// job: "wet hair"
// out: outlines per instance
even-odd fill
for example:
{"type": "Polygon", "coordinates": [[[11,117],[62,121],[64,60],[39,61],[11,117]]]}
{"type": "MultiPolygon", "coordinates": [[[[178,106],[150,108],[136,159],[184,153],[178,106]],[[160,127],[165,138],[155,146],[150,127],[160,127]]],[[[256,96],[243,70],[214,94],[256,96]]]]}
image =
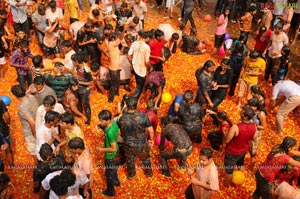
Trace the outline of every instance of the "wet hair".
{"type": "Polygon", "coordinates": [[[126,103],[128,111],[129,110],[136,110],[138,101],[137,102],[137,98],[133,97],[129,97],[129,98],[126,103]]]}
{"type": "Polygon", "coordinates": [[[38,8],[38,12],[40,12],[46,10],[46,6],[44,5],[39,5],[38,8]]]}
{"type": "Polygon", "coordinates": [[[211,67],[215,66],[215,64],[212,60],[208,60],[204,63],[203,70],[206,70],[211,67]]]}
{"type": "Polygon", "coordinates": [[[268,157],[268,158],[272,159],[276,154],[283,153],[288,154],[290,148],[291,148],[297,145],[296,139],[292,138],[294,137],[286,136],[288,137],[285,137],[283,141],[282,140],[281,144],[275,145],[272,149],[268,157]]]}
{"type": "Polygon", "coordinates": [[[169,124],[170,122],[171,124],[171,120],[169,116],[164,116],[162,117],[161,118],[161,124],[165,126],[169,124]]]}
{"type": "Polygon", "coordinates": [[[92,72],[95,72],[99,70],[100,68],[100,64],[96,62],[94,62],[92,63],[90,68],[92,72]]]}
{"type": "Polygon", "coordinates": [[[121,4],[121,8],[127,8],[128,6],[129,5],[125,2],[124,2],[121,4]]]}
{"type": "Polygon", "coordinates": [[[45,123],[49,123],[52,122],[57,118],[58,120],[59,117],[59,113],[55,111],[47,111],[45,115],[45,123]]]}
{"type": "Polygon", "coordinates": [[[101,120],[110,121],[112,119],[112,115],[110,111],[105,109],[106,110],[102,110],[98,115],[98,119],[101,120]]]}
{"type": "Polygon", "coordinates": [[[56,8],[56,2],[53,0],[49,2],[48,6],[51,8],[56,8]]]}
{"type": "Polygon", "coordinates": [[[26,92],[24,88],[20,85],[15,85],[13,86],[12,86],[11,90],[12,94],[19,98],[20,97],[24,97],[26,94],[26,92]]]}
{"type": "Polygon", "coordinates": [[[265,99],[266,99],[264,91],[262,90],[261,89],[258,85],[253,85],[253,87],[252,85],[250,89],[252,93],[253,92],[255,94],[259,94],[260,95],[265,99]]]}
{"type": "Polygon", "coordinates": [[[21,40],[20,45],[19,43],[20,47],[28,47],[29,46],[29,42],[26,40],[21,40]]]}
{"type": "Polygon", "coordinates": [[[127,94],[124,94],[122,98],[121,105],[121,110],[125,105],[126,104],[127,106],[127,102],[128,100],[131,96],[127,94]]]}
{"type": "Polygon", "coordinates": [[[39,152],[40,156],[42,160],[46,161],[48,157],[53,155],[53,150],[51,146],[47,143],[43,143],[45,144],[42,144],[40,149],[39,152]]]}
{"type": "Polygon", "coordinates": [[[140,20],[139,17],[135,16],[132,20],[135,24],[138,24],[140,20]]]}
{"type": "Polygon", "coordinates": [[[243,53],[245,49],[244,44],[241,43],[237,43],[235,47],[236,54],[237,53],[243,54],[243,53]]]}
{"type": "Polygon", "coordinates": [[[118,36],[117,33],[113,32],[111,33],[110,34],[108,40],[111,41],[112,41],[116,40],[118,36]]]}
{"type": "Polygon", "coordinates": [[[164,32],[162,30],[158,29],[156,30],[155,31],[155,37],[156,39],[164,35],[164,32]]]}
{"type": "Polygon", "coordinates": [[[78,80],[74,79],[70,79],[69,86],[70,84],[70,87],[79,85],[79,84],[78,80]]]}
{"type": "Polygon", "coordinates": [[[71,139],[68,143],[69,150],[70,149],[80,149],[84,150],[85,149],[85,145],[83,139],[79,137],[75,137],[71,139]]]}
{"type": "Polygon", "coordinates": [[[0,176],[0,185],[7,185],[10,181],[10,177],[5,173],[1,173],[0,176]]]}
{"type": "Polygon", "coordinates": [[[124,37],[125,41],[131,41],[132,43],[133,39],[133,36],[130,34],[128,34],[124,37]]]}
{"type": "Polygon", "coordinates": [[[251,120],[253,118],[254,114],[254,112],[252,108],[244,106],[243,108],[242,106],[243,114],[248,120],[251,120]]]}
{"type": "Polygon", "coordinates": [[[260,57],[260,55],[258,51],[254,50],[252,51],[251,51],[249,56],[250,56],[251,59],[255,59],[260,57]]]}
{"type": "Polygon", "coordinates": [[[68,188],[67,183],[64,178],[60,177],[62,176],[56,175],[58,176],[54,176],[50,181],[50,187],[53,192],[58,196],[65,196],[68,192],[68,188]]]}
{"type": "Polygon", "coordinates": [[[245,42],[247,39],[246,35],[244,34],[246,33],[241,33],[239,37],[238,41],[245,43],[245,42]]]}
{"type": "Polygon", "coordinates": [[[72,186],[75,184],[76,180],[76,176],[72,171],[71,169],[65,169],[61,172],[60,177],[62,177],[67,184],[67,187],[72,186]]]}
{"type": "Polygon", "coordinates": [[[33,83],[36,85],[40,85],[44,84],[44,78],[41,76],[37,76],[36,78],[35,76],[33,83]]]}
{"type": "Polygon", "coordinates": [[[72,112],[66,112],[64,113],[59,116],[59,120],[62,122],[64,122],[64,123],[73,125],[75,124],[75,120],[74,115],[72,112]]]}
{"type": "Polygon", "coordinates": [[[188,103],[192,101],[194,97],[194,95],[192,91],[190,90],[186,90],[184,94],[184,101],[188,103]]]}
{"type": "Polygon", "coordinates": [[[179,39],[179,34],[177,33],[173,33],[171,37],[174,39],[179,39]]]}
{"type": "Polygon", "coordinates": [[[84,28],[90,28],[88,29],[93,28],[93,26],[94,26],[92,22],[89,21],[84,24],[84,28]]]}
{"type": "Polygon", "coordinates": [[[257,107],[258,109],[259,104],[259,100],[256,98],[251,98],[250,101],[249,99],[247,104],[252,107],[257,107]]]}
{"type": "Polygon", "coordinates": [[[80,53],[76,53],[72,55],[71,58],[72,61],[75,61],[81,64],[82,63],[84,63],[84,58],[82,54],[80,53]]]}
{"type": "Polygon", "coordinates": [[[100,15],[100,13],[98,9],[93,9],[92,11],[92,15],[96,17],[100,15]]]}
{"type": "Polygon", "coordinates": [[[41,63],[42,65],[43,59],[41,55],[37,55],[32,58],[32,62],[35,67],[40,67],[41,63]]]}
{"type": "Polygon", "coordinates": [[[206,159],[208,159],[212,158],[213,154],[213,152],[210,148],[204,147],[206,148],[202,148],[200,151],[200,156],[204,156],[208,158],[206,159]]]}
{"type": "Polygon", "coordinates": [[[290,52],[290,47],[288,46],[283,46],[281,50],[284,52],[284,56],[287,57],[289,56],[290,52]]]}
{"type": "Polygon", "coordinates": [[[282,22],[280,20],[279,22],[275,24],[274,29],[283,30],[283,26],[284,26],[282,22]]]}
{"type": "Polygon", "coordinates": [[[250,5],[248,9],[248,12],[252,12],[256,10],[257,9],[256,6],[252,5],[250,5]]]}
{"type": "Polygon", "coordinates": [[[128,47],[124,47],[123,52],[124,55],[127,55],[129,51],[130,48],[128,47]]]}
{"type": "Polygon", "coordinates": [[[232,123],[230,119],[228,117],[227,113],[224,111],[220,111],[218,112],[217,113],[217,118],[218,118],[223,121],[227,121],[230,126],[232,125],[232,123]]]}
{"type": "Polygon", "coordinates": [[[104,26],[104,30],[113,30],[113,26],[111,24],[107,24],[104,26]]]}
{"type": "Polygon", "coordinates": [[[69,40],[64,40],[63,42],[62,40],[61,46],[70,47],[72,46],[72,42],[69,40]]]}
{"type": "Polygon", "coordinates": [[[263,33],[267,31],[267,30],[266,26],[262,26],[261,28],[260,26],[259,33],[263,33]]]}
{"type": "Polygon", "coordinates": [[[1,9],[0,11],[0,15],[7,15],[7,11],[5,9],[1,9]]]}
{"type": "Polygon", "coordinates": [[[44,107],[46,105],[54,106],[56,104],[56,100],[54,96],[52,95],[48,95],[43,99],[43,103],[44,107]]]}
{"type": "Polygon", "coordinates": [[[226,58],[224,58],[221,62],[221,63],[226,65],[227,66],[231,65],[230,64],[230,59],[226,58]]]}

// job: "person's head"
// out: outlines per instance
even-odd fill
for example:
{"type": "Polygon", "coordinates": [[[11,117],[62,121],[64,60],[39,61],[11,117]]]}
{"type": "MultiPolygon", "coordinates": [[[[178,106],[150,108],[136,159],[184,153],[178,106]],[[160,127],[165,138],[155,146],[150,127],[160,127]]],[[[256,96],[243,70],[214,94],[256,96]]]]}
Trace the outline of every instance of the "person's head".
{"type": "Polygon", "coordinates": [[[12,94],[18,98],[21,98],[25,96],[26,94],[26,92],[24,88],[20,85],[15,85],[13,86],[12,86],[11,90],[12,94]]]}
{"type": "Polygon", "coordinates": [[[128,47],[124,47],[123,51],[123,55],[128,55],[129,51],[130,48],[128,47]]]}
{"type": "Polygon", "coordinates": [[[92,12],[93,17],[98,18],[100,14],[100,13],[99,9],[93,9],[92,12]]]}
{"type": "Polygon", "coordinates": [[[66,181],[62,176],[58,175],[56,176],[54,176],[50,181],[50,187],[51,189],[58,197],[67,195],[68,191],[68,186],[66,181]]]}
{"type": "Polygon", "coordinates": [[[98,72],[100,68],[100,64],[96,62],[93,62],[90,67],[91,71],[94,73],[98,72]]]}
{"type": "Polygon", "coordinates": [[[242,55],[243,55],[245,47],[244,46],[242,43],[238,43],[235,48],[236,53],[241,56],[242,55]]]}
{"type": "Polygon", "coordinates": [[[106,24],[104,27],[104,28],[103,32],[106,37],[110,36],[109,35],[113,30],[113,26],[110,24],[106,24]]]}
{"type": "Polygon", "coordinates": [[[224,15],[227,16],[230,14],[230,7],[226,7],[224,11],[224,15]]]}
{"type": "Polygon", "coordinates": [[[125,35],[124,39],[127,45],[130,46],[131,44],[134,40],[133,36],[130,34],[126,34],[128,35],[125,35]]]}
{"type": "Polygon", "coordinates": [[[36,77],[35,77],[33,82],[34,84],[34,86],[37,91],[38,92],[42,91],[44,87],[44,78],[42,76],[38,76],[36,77]]]}
{"type": "Polygon", "coordinates": [[[76,53],[72,55],[71,58],[71,59],[73,63],[76,68],[80,68],[83,64],[84,62],[84,58],[82,54],[80,53],[76,53]]]}
{"type": "Polygon", "coordinates": [[[63,53],[65,54],[69,52],[72,48],[72,42],[69,40],[65,40],[61,42],[61,48],[63,53]]]}
{"type": "Polygon", "coordinates": [[[200,165],[204,167],[208,166],[212,161],[213,151],[209,148],[202,148],[200,151],[200,165]]]}
{"type": "Polygon", "coordinates": [[[192,103],[193,101],[194,95],[192,91],[190,90],[186,90],[184,94],[184,99],[185,103],[192,103]]]}
{"type": "Polygon", "coordinates": [[[45,119],[45,123],[50,125],[52,126],[56,126],[59,120],[59,113],[55,111],[47,111],[44,118],[45,119]]]}
{"type": "Polygon", "coordinates": [[[48,5],[53,13],[54,12],[56,11],[56,1],[52,0],[51,0],[48,5]]]}
{"type": "Polygon", "coordinates": [[[111,121],[112,117],[112,115],[110,111],[108,110],[102,110],[98,115],[98,120],[99,120],[98,124],[100,128],[104,130],[106,128],[107,128],[111,121]]]}
{"type": "Polygon", "coordinates": [[[22,53],[22,54],[26,54],[29,50],[29,42],[26,40],[21,40],[20,45],[20,49],[22,53]]]}
{"type": "Polygon", "coordinates": [[[179,34],[177,33],[173,33],[171,37],[171,40],[174,41],[178,41],[179,37],[179,34]]]}
{"type": "Polygon", "coordinates": [[[245,44],[247,39],[247,35],[246,37],[245,33],[241,33],[238,40],[240,43],[245,44]]]}
{"type": "Polygon", "coordinates": [[[266,26],[263,26],[259,28],[259,33],[262,34],[266,32],[267,30],[266,26]]]}
{"type": "Polygon", "coordinates": [[[62,114],[59,117],[59,124],[62,129],[66,129],[71,128],[74,124],[75,126],[75,121],[74,114],[71,112],[66,112],[62,114]]]}
{"type": "Polygon", "coordinates": [[[250,60],[253,62],[257,61],[257,60],[260,56],[259,52],[255,50],[253,50],[252,52],[251,50],[249,57],[250,55],[250,60]]]}
{"type": "Polygon", "coordinates": [[[72,155],[79,156],[80,156],[85,149],[85,145],[83,139],[79,137],[75,137],[73,138],[68,142],[68,146],[70,151],[72,155]]]}
{"type": "Polygon", "coordinates": [[[283,46],[281,50],[282,57],[283,56],[288,57],[290,53],[290,47],[288,46],[283,46]]]}
{"type": "Polygon", "coordinates": [[[18,38],[22,40],[23,39],[26,37],[26,33],[22,30],[19,30],[16,34],[18,38]]]}
{"type": "Polygon", "coordinates": [[[79,82],[75,79],[71,79],[70,82],[70,84],[69,84],[72,91],[75,92],[79,89],[79,82]]]}
{"type": "Polygon", "coordinates": [[[227,70],[230,66],[230,59],[226,58],[224,58],[221,62],[221,66],[223,71],[227,70]]]}
{"type": "Polygon", "coordinates": [[[141,1],[142,0],[135,0],[136,4],[138,4],[139,5],[141,1]]]}
{"type": "Polygon", "coordinates": [[[162,30],[158,29],[156,30],[155,31],[155,38],[160,41],[164,39],[164,32],[162,30]]]}
{"type": "Polygon", "coordinates": [[[43,143],[45,144],[42,144],[41,149],[40,147],[39,154],[40,156],[43,161],[50,161],[52,158],[53,154],[53,150],[51,146],[47,143],[43,143]]]}
{"type": "Polygon", "coordinates": [[[240,113],[241,115],[241,119],[247,121],[251,120],[253,117],[255,113],[254,112],[252,108],[244,106],[243,108],[242,106],[242,109],[240,113]]]}
{"type": "Polygon", "coordinates": [[[67,184],[67,187],[73,186],[75,184],[76,180],[76,176],[72,170],[70,169],[63,169],[63,170],[60,175],[60,177],[62,177],[67,184]]]}
{"type": "Polygon", "coordinates": [[[93,32],[93,30],[94,26],[92,22],[88,21],[84,24],[84,31],[89,33],[92,32],[93,32]]]}
{"type": "Polygon", "coordinates": [[[133,97],[129,97],[129,98],[126,103],[128,111],[129,110],[136,110],[138,101],[137,102],[137,98],[133,97]]]}
{"type": "Polygon", "coordinates": [[[274,29],[275,34],[280,34],[283,30],[283,23],[281,22],[277,22],[279,23],[275,24],[274,29]]]}
{"type": "Polygon", "coordinates": [[[0,18],[5,21],[3,22],[5,23],[7,19],[7,11],[4,9],[0,9],[0,18]]]}
{"type": "Polygon", "coordinates": [[[54,109],[56,103],[56,100],[54,96],[52,95],[48,95],[43,99],[43,103],[45,111],[55,110],[54,109]]]}
{"type": "Polygon", "coordinates": [[[0,189],[3,190],[7,188],[8,188],[10,181],[10,177],[5,173],[1,173],[0,176],[0,189]]]}
{"type": "Polygon", "coordinates": [[[224,111],[221,111],[217,112],[217,117],[219,121],[225,121],[229,119],[227,113],[224,111]]]}
{"type": "Polygon", "coordinates": [[[161,124],[162,128],[164,128],[169,124],[171,123],[171,120],[169,116],[164,116],[162,117],[161,118],[161,124]]]}
{"type": "Polygon", "coordinates": [[[133,16],[132,22],[137,25],[138,24],[140,20],[139,17],[135,16],[134,18],[133,16]]]}
{"type": "Polygon", "coordinates": [[[257,10],[256,6],[252,5],[250,5],[248,9],[248,11],[251,15],[255,15],[257,11],[257,10]]]}
{"type": "Polygon", "coordinates": [[[253,112],[254,111],[258,110],[259,104],[259,100],[256,98],[251,98],[250,101],[249,99],[247,104],[251,109],[252,107],[253,112]]]}
{"type": "Polygon", "coordinates": [[[257,98],[260,99],[258,98],[263,97],[265,100],[265,94],[263,90],[261,90],[261,88],[257,85],[253,85],[252,87],[251,85],[250,91],[251,89],[251,94],[252,96],[257,98]]]}
{"type": "Polygon", "coordinates": [[[43,16],[45,15],[46,7],[45,5],[39,5],[38,8],[38,13],[43,16]]]}
{"type": "Polygon", "coordinates": [[[43,59],[41,55],[37,55],[32,58],[32,62],[34,66],[34,67],[39,68],[43,68],[44,67],[43,63],[43,59]]]}
{"type": "Polygon", "coordinates": [[[203,70],[207,72],[212,72],[214,69],[215,64],[212,60],[208,60],[204,63],[203,70]]]}
{"type": "Polygon", "coordinates": [[[118,37],[117,33],[115,32],[111,32],[113,33],[110,33],[108,40],[111,41],[115,41],[118,37]]]}
{"type": "Polygon", "coordinates": [[[125,2],[124,1],[121,5],[120,11],[121,10],[123,12],[125,12],[127,10],[128,6],[129,5],[125,2]]]}

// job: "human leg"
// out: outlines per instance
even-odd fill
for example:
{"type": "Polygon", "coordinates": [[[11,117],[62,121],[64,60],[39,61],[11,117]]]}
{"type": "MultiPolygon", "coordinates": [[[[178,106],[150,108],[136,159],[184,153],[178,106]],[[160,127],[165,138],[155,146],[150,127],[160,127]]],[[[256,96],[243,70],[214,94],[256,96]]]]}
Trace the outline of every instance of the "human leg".
{"type": "Polygon", "coordinates": [[[113,102],[114,98],[114,96],[119,95],[119,91],[120,79],[120,70],[112,71],[114,70],[109,70],[109,73],[111,78],[109,98],[108,100],[111,104],[113,102]]]}
{"type": "Polygon", "coordinates": [[[126,163],[127,171],[127,176],[129,180],[130,178],[130,180],[134,178],[136,174],[135,165],[136,158],[136,154],[134,150],[129,149],[126,147],[124,148],[125,152],[126,163]]]}
{"type": "Polygon", "coordinates": [[[136,87],[136,89],[133,95],[134,97],[139,98],[143,89],[146,78],[144,77],[142,77],[135,73],[136,87]]]}
{"type": "Polygon", "coordinates": [[[139,157],[143,164],[145,169],[144,170],[144,174],[148,177],[152,177],[153,174],[151,165],[150,156],[150,152],[148,144],[145,144],[141,151],[139,151],[139,157]]]}
{"type": "Polygon", "coordinates": [[[116,179],[115,180],[116,165],[114,165],[114,159],[105,159],[105,172],[107,188],[106,190],[102,192],[105,195],[109,196],[113,196],[115,195],[114,182],[116,179]]]}

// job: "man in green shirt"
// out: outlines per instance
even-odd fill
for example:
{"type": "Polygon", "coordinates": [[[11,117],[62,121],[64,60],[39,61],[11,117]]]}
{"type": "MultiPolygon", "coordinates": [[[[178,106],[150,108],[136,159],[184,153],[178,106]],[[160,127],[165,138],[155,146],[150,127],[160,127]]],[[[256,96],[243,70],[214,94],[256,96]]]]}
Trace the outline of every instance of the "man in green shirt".
{"type": "Polygon", "coordinates": [[[99,147],[96,148],[101,152],[105,152],[105,168],[106,168],[105,172],[107,187],[107,189],[101,193],[107,196],[115,196],[115,191],[114,186],[120,186],[120,182],[117,175],[117,166],[115,160],[118,154],[118,146],[117,142],[119,130],[118,126],[114,120],[112,120],[112,115],[110,111],[106,110],[102,110],[98,115],[99,122],[98,124],[100,128],[104,131],[105,135],[105,148],[99,147]]]}

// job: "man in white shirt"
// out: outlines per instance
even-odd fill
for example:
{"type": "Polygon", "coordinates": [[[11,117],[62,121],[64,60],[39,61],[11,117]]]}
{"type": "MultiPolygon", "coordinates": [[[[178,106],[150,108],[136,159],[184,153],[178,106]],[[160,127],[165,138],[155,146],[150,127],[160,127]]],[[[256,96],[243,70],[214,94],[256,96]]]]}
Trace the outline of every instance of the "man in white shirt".
{"type": "Polygon", "coordinates": [[[15,32],[18,32],[20,30],[24,31],[28,37],[29,35],[30,37],[29,24],[25,8],[26,6],[26,0],[9,0],[9,4],[11,7],[12,17],[13,15],[14,28],[15,32]]]}
{"type": "Polygon", "coordinates": [[[72,48],[72,44],[71,41],[67,40],[66,40],[61,43],[61,49],[64,55],[64,65],[68,70],[76,72],[75,71],[75,67],[72,61],[71,56],[75,54],[75,52],[72,48]]]}
{"type": "Polygon", "coordinates": [[[48,20],[48,24],[51,23],[55,22],[57,17],[58,19],[59,17],[59,20],[63,19],[63,14],[62,9],[56,7],[56,2],[53,0],[51,1],[50,1],[48,5],[49,7],[46,11],[46,19],[48,20]]]}
{"type": "Polygon", "coordinates": [[[56,99],[54,96],[50,95],[49,95],[45,97],[43,101],[43,104],[39,106],[38,110],[37,108],[36,118],[35,125],[37,130],[42,124],[46,123],[45,122],[45,116],[47,111],[54,111],[59,113],[60,114],[64,113],[65,111],[62,104],[58,103],[56,103],[56,99]]]}
{"type": "Polygon", "coordinates": [[[42,188],[40,194],[40,199],[41,199],[45,198],[46,194],[47,193],[45,192],[50,190],[49,199],[59,199],[59,197],[52,191],[50,186],[50,182],[55,176],[60,175],[60,177],[64,178],[67,180],[68,188],[68,195],[71,196],[78,196],[79,194],[79,187],[83,187],[84,189],[84,193],[87,197],[85,198],[89,198],[88,192],[89,186],[89,181],[88,179],[82,170],[77,168],[73,168],[72,170],[70,169],[66,169],[58,171],[48,174],[46,178],[42,181],[42,188]]]}
{"type": "Polygon", "coordinates": [[[281,103],[276,115],[277,129],[277,133],[282,134],[284,123],[285,120],[290,112],[300,105],[300,86],[294,82],[290,80],[280,80],[274,87],[272,93],[271,104],[270,102],[271,109],[275,108],[277,105],[281,103]],[[282,100],[275,100],[280,98],[280,95],[285,96],[284,101],[282,100]]]}
{"type": "Polygon", "coordinates": [[[128,56],[129,59],[132,63],[136,81],[136,89],[133,96],[139,98],[143,89],[146,78],[146,76],[151,66],[149,61],[150,55],[150,48],[146,43],[146,42],[149,38],[149,34],[147,32],[143,31],[139,31],[139,37],[137,41],[133,42],[128,53],[129,57],[128,56]]]}
{"type": "Polygon", "coordinates": [[[143,1],[139,0],[135,0],[135,4],[133,8],[133,16],[135,16],[140,17],[138,18],[142,21],[143,29],[144,27],[144,21],[146,18],[147,11],[147,7],[145,3],[143,1]]]}
{"type": "Polygon", "coordinates": [[[56,127],[59,120],[59,113],[58,113],[54,111],[48,111],[45,116],[45,123],[40,126],[36,131],[36,151],[37,159],[41,161],[42,161],[39,152],[42,145],[42,144],[47,143],[51,146],[54,151],[55,149],[54,142],[55,140],[59,141],[60,139],[58,135],[58,128],[56,127]]]}

